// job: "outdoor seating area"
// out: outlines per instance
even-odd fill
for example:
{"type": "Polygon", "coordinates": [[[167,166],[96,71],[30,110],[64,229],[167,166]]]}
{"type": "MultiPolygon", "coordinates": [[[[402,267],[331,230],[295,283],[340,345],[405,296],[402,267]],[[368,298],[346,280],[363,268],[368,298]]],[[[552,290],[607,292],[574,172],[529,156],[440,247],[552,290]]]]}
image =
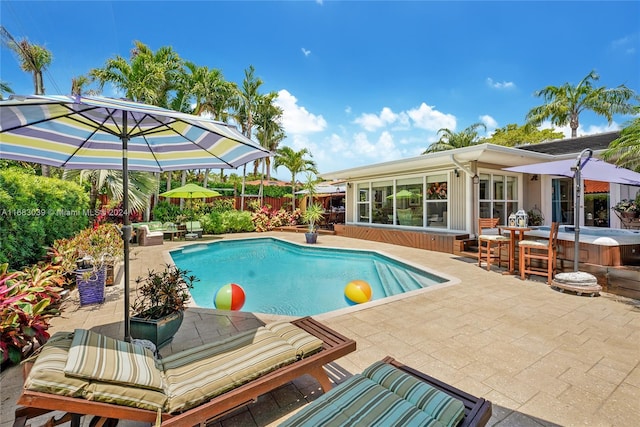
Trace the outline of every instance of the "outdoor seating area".
{"type": "Polygon", "coordinates": [[[326,392],[332,386],[322,366],[356,350],[356,342],[310,318],[306,317],[289,322],[272,322],[256,329],[236,334],[223,340],[184,350],[156,361],[152,353],[143,347],[100,335],[95,332],[79,329],[74,332],[59,332],[52,337],[35,359],[24,365],[25,386],[16,408],[14,426],[28,426],[31,418],[64,408],[68,412],[63,418],[77,423],[82,416],[90,415],[105,420],[110,419],[139,421],[155,423],[160,415],[164,426],[198,425],[213,419],[252,400],[269,391],[305,374],[313,376],[326,392]]]}

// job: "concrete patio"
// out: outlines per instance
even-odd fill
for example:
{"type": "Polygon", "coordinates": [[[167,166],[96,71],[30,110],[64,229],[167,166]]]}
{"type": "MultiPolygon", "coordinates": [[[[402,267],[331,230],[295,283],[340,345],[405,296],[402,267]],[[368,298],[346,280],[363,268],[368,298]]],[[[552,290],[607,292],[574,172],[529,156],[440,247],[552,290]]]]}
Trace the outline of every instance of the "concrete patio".
{"type": "MultiPolygon", "coordinates": [[[[378,250],[457,278],[460,282],[389,303],[334,316],[315,316],[329,326],[357,341],[358,350],[328,367],[331,378],[338,382],[387,355],[475,395],[485,397],[493,403],[493,414],[489,425],[504,426],[634,426],[640,418],[640,302],[608,294],[590,298],[554,291],[541,281],[526,280],[478,267],[474,260],[441,253],[322,234],[317,245],[378,250]]],[[[303,377],[260,398],[256,403],[240,409],[211,425],[218,426],[273,426],[322,393],[311,377],[303,377]]],[[[218,337],[259,325],[276,317],[241,312],[233,313],[197,308],[187,310],[185,321],[171,344],[161,350],[164,355],[214,340],[218,337]]],[[[107,301],[100,305],[80,307],[76,293],[66,301],[63,316],[53,320],[50,332],[80,328],[93,329],[118,338],[123,336],[123,288],[121,284],[107,288],[107,301]]],[[[20,367],[11,367],[0,374],[1,427],[12,425],[15,405],[22,383],[20,367]]],[[[164,242],[164,246],[132,247],[131,278],[144,274],[148,268],[161,268],[168,249],[192,242],[164,242]]],[[[275,232],[260,234],[304,243],[304,235],[295,233],[275,232]]],[[[228,235],[216,238],[232,239],[249,235],[228,235]]]]}

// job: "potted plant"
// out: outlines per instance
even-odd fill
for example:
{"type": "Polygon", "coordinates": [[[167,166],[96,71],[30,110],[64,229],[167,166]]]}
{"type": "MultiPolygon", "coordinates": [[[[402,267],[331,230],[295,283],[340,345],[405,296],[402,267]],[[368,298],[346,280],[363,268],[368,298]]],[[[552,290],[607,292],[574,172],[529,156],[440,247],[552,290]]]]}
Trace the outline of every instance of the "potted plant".
{"type": "Polygon", "coordinates": [[[536,206],[528,211],[527,212],[529,224],[531,226],[542,226],[544,223],[544,217],[541,212],[536,206]]]}
{"type": "Polygon", "coordinates": [[[173,336],[179,328],[183,319],[183,313],[190,299],[190,290],[198,279],[194,276],[188,274],[189,270],[184,270],[174,265],[166,264],[164,270],[160,271],[149,270],[146,277],[137,277],[136,282],[136,296],[131,306],[130,333],[133,338],[144,339],[151,341],[159,348],[170,342],[173,336]]]}
{"type": "Polygon", "coordinates": [[[616,211],[624,218],[633,218],[637,216],[640,212],[638,205],[635,200],[623,199],[617,203],[613,208],[616,211]]]}
{"type": "Polygon", "coordinates": [[[308,224],[308,230],[305,234],[307,244],[308,243],[317,243],[317,234],[316,223],[320,221],[323,218],[324,212],[322,205],[315,203],[306,208],[306,209],[302,214],[302,218],[304,222],[308,224]]]}

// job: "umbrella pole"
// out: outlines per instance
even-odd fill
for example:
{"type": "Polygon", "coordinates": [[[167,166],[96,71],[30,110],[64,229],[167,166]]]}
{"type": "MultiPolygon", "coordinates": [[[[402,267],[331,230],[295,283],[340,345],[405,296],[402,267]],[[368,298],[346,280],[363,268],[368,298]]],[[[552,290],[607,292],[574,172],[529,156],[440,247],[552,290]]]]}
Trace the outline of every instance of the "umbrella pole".
{"type": "Polygon", "coordinates": [[[130,329],[130,317],[129,313],[130,301],[130,289],[129,282],[130,278],[129,251],[129,246],[132,232],[131,229],[129,214],[128,185],[128,142],[129,138],[127,134],[127,114],[123,110],[123,136],[121,137],[122,143],[122,159],[123,181],[123,232],[122,236],[124,240],[124,305],[124,341],[131,342],[130,329]]]}
{"type": "Polygon", "coordinates": [[[592,156],[592,149],[585,149],[578,155],[576,163],[574,176],[576,193],[575,195],[574,214],[574,229],[575,233],[574,252],[574,272],[578,272],[579,268],[579,250],[580,242],[579,238],[580,234],[580,217],[579,219],[580,211],[581,185],[581,163],[582,157],[588,153],[587,160],[592,156]]]}

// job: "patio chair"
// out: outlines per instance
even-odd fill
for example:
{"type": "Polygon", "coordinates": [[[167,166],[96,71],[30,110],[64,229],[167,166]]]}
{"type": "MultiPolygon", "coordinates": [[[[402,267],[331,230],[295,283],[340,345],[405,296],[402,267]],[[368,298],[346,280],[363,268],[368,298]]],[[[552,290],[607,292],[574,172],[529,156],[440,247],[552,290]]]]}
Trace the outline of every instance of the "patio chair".
{"type": "Polygon", "coordinates": [[[556,267],[557,245],[557,241],[559,222],[552,222],[550,229],[550,234],[548,240],[522,240],[518,242],[519,252],[519,267],[521,279],[524,280],[526,276],[531,274],[545,276],[547,277],[547,285],[551,285],[556,267]]]}
{"type": "Polygon", "coordinates": [[[484,399],[476,397],[396,361],[390,356],[364,369],[363,374],[356,374],[320,397],[283,422],[280,427],[361,425],[402,426],[424,425],[453,426],[484,426],[489,421],[492,411],[492,403],[484,399]]]}
{"type": "Polygon", "coordinates": [[[138,243],[140,247],[141,246],[162,245],[164,238],[164,231],[151,231],[148,225],[142,225],[137,228],[138,243]]]}
{"type": "Polygon", "coordinates": [[[185,426],[202,425],[230,411],[253,401],[262,395],[307,373],[315,377],[325,392],[332,388],[323,366],[355,350],[355,341],[347,338],[309,317],[289,322],[276,322],[212,343],[179,352],[156,361],[150,351],[143,347],[106,337],[90,331],[77,330],[73,333],[57,333],[47,342],[34,360],[29,360],[24,364],[25,384],[15,412],[14,427],[25,426],[33,418],[44,415],[51,417],[47,424],[52,426],[68,421],[78,426],[83,416],[96,416],[90,424],[100,426],[115,419],[148,422],[164,426],[185,426]]]}
{"type": "MultiPolygon", "coordinates": [[[[509,254],[511,242],[509,237],[502,235],[500,226],[498,226],[499,218],[479,218],[478,223],[478,266],[481,266],[483,259],[486,263],[486,267],[488,271],[491,269],[492,260],[496,260],[500,268],[502,261],[502,248],[505,246],[509,254]],[[493,232],[488,230],[494,230],[493,232]]],[[[509,263],[508,256],[506,262],[509,263]]]]}

